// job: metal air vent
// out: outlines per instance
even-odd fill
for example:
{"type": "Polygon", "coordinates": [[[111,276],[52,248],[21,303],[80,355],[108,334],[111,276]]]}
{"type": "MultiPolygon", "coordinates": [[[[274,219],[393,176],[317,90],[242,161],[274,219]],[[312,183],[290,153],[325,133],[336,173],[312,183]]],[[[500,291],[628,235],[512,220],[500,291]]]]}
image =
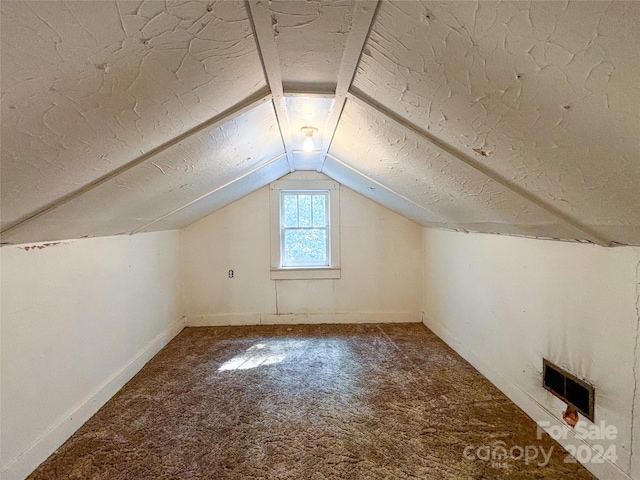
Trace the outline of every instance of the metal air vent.
{"type": "Polygon", "coordinates": [[[543,359],[543,387],[557,397],[574,407],[577,411],[590,420],[594,422],[594,412],[595,388],[579,378],[545,359],[543,359]]]}

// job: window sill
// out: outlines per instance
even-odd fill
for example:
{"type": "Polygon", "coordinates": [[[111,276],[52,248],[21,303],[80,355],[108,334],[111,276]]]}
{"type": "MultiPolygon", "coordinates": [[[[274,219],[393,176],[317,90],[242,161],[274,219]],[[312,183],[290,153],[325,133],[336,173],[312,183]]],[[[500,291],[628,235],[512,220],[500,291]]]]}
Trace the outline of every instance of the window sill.
{"type": "Polygon", "coordinates": [[[285,280],[308,279],[337,279],[341,278],[341,269],[339,268],[325,267],[301,268],[295,267],[297,268],[271,268],[271,280],[285,280]]]}

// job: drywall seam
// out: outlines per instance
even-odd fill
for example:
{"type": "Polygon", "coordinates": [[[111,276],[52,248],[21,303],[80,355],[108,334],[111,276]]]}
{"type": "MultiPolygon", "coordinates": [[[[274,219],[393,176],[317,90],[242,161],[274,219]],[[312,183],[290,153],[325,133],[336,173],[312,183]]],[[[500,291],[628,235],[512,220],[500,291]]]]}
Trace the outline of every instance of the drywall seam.
{"type": "Polygon", "coordinates": [[[214,194],[234,184],[268,166],[276,162],[284,156],[287,155],[283,153],[260,165],[240,176],[195,199],[180,207],[174,210],[131,232],[131,234],[135,234],[162,220],[214,194]]]}
{"type": "Polygon", "coordinates": [[[196,315],[186,316],[186,327],[217,326],[253,325],[304,324],[348,324],[371,323],[420,323],[421,316],[420,312],[399,312],[365,312],[343,313],[322,313],[318,314],[300,313],[272,314],[228,314],[196,315]]]}
{"type": "Polygon", "coordinates": [[[607,239],[598,232],[587,226],[565,213],[494,171],[479,163],[474,159],[463,152],[439,139],[432,134],[419,127],[408,120],[403,118],[352,85],[346,97],[367,108],[385,116],[399,125],[415,133],[429,142],[436,148],[464,163],[523,198],[539,207],[569,226],[587,240],[602,246],[612,246],[612,240],[607,239]]]}
{"type": "MultiPolygon", "coordinates": [[[[380,188],[388,192],[406,202],[425,212],[429,215],[439,218],[443,223],[451,226],[451,229],[465,233],[469,233],[465,228],[447,221],[437,214],[427,209],[421,205],[409,199],[401,194],[369,177],[363,173],[353,168],[340,160],[331,154],[325,156],[330,158],[355,174],[374,184],[380,188]]],[[[332,176],[328,173],[322,172],[330,177],[332,176]]],[[[324,161],[323,163],[323,169],[324,167],[324,161]]]]}
{"type": "Polygon", "coordinates": [[[629,456],[630,462],[629,469],[632,470],[634,455],[634,444],[635,408],[638,398],[638,384],[640,380],[638,373],[638,368],[640,340],[640,259],[636,266],[636,302],[635,306],[636,314],[636,325],[634,349],[634,362],[632,367],[634,384],[631,409],[631,427],[632,431],[630,441],[629,456]]]}
{"type": "Polygon", "coordinates": [[[77,198],[99,186],[121,175],[134,167],[184,141],[195,135],[216,127],[237,117],[263,103],[271,99],[271,94],[265,89],[261,89],[243,100],[236,105],[157,147],[152,149],[128,163],[114,170],[92,182],[60,198],[29,215],[7,226],[0,234],[5,233],[39,217],[77,198]]]}
{"type": "Polygon", "coordinates": [[[335,96],[334,105],[325,123],[324,130],[328,134],[320,152],[321,163],[317,171],[322,173],[326,157],[336,132],[346,101],[346,96],[353,82],[363,51],[371,32],[380,4],[379,0],[357,0],[350,33],[347,39],[338,74],[335,96]]]}
{"type": "Polygon", "coordinates": [[[140,370],[144,365],[186,327],[186,317],[182,316],[147,344],[125,365],[117,371],[88,396],[78,405],[74,407],[56,424],[34,441],[29,448],[2,469],[2,478],[6,480],[23,480],[42,462],[47,458],[92,416],[140,370]]]}
{"type": "MultiPolygon", "coordinates": [[[[424,325],[428,328],[483,375],[529,416],[532,420],[549,422],[549,428],[558,427],[567,433],[566,439],[556,440],[561,446],[572,445],[577,447],[584,445],[592,451],[592,445],[577,437],[575,432],[565,426],[565,424],[519,386],[501,374],[483,360],[471,349],[465,345],[445,326],[425,316],[423,318],[424,325]]],[[[591,462],[583,464],[587,469],[598,478],[604,480],[634,480],[633,478],[607,459],[603,459],[603,463],[597,463],[591,462]]]]}
{"type": "Polygon", "coordinates": [[[265,78],[272,95],[276,118],[288,161],[290,172],[295,170],[294,163],[291,132],[284,99],[282,79],[280,68],[281,64],[274,37],[268,3],[264,4],[261,0],[244,0],[251,27],[254,33],[254,37],[265,78]]]}

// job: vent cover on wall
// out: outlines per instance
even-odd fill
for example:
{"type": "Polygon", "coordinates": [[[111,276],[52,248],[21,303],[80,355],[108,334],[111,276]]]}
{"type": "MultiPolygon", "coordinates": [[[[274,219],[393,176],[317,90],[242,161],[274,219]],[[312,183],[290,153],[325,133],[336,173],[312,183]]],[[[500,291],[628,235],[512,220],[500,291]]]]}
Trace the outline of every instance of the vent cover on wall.
{"type": "Polygon", "coordinates": [[[559,398],[575,408],[576,410],[590,420],[594,422],[594,409],[595,391],[594,387],[579,379],[574,375],[557,366],[543,358],[543,387],[559,398]]]}

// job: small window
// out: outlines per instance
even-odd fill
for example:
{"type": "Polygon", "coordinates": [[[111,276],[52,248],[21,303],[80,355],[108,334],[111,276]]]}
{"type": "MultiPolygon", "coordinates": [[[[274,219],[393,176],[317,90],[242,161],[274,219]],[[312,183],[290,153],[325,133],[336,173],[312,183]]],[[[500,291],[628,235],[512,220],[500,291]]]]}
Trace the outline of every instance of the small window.
{"type": "Polygon", "coordinates": [[[271,249],[271,278],[275,280],[304,279],[339,279],[341,275],[340,270],[340,217],[339,184],[320,173],[307,171],[292,173],[270,185],[271,249]]]}
{"type": "Polygon", "coordinates": [[[280,204],[280,228],[281,262],[283,267],[313,267],[330,265],[330,257],[329,192],[320,190],[295,191],[287,190],[282,190],[280,204]]]}

